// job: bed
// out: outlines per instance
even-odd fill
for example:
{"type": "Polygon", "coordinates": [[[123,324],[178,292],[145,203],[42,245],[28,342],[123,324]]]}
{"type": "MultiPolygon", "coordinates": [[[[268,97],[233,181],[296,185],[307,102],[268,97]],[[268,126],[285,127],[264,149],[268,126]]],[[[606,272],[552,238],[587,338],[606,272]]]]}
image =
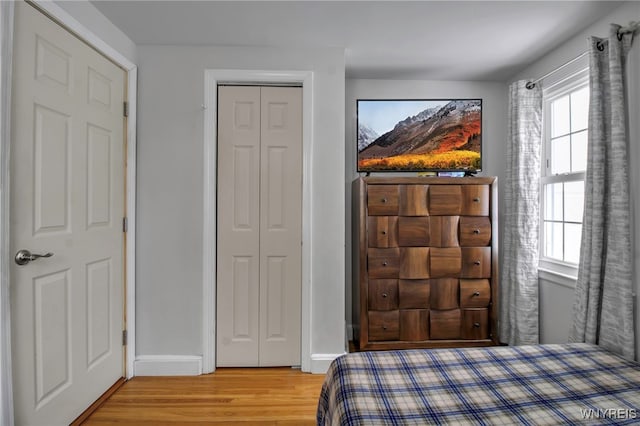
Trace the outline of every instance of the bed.
{"type": "Polygon", "coordinates": [[[586,344],[559,345],[417,350],[351,353],[335,359],[330,366],[322,388],[317,411],[317,425],[483,424],[640,424],[640,364],[626,360],[597,346],[586,344]]]}

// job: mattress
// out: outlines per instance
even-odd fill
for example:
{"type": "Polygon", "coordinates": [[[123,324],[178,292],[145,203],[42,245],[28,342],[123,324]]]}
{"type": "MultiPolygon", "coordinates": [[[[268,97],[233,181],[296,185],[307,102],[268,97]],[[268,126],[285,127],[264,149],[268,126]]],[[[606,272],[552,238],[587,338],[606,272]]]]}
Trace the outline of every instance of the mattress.
{"type": "Polygon", "coordinates": [[[530,346],[416,350],[353,353],[339,357],[330,364],[322,389],[317,410],[317,425],[472,424],[521,424],[528,425],[573,424],[640,424],[640,364],[624,359],[597,346],[586,344],[565,344],[561,345],[534,345],[530,346]]]}

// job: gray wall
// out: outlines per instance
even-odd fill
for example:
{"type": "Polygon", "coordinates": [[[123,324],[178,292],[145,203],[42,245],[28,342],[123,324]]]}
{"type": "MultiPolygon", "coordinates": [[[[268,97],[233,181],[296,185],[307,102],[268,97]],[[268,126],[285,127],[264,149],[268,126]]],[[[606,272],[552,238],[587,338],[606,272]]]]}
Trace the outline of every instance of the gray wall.
{"type": "Polygon", "coordinates": [[[203,119],[204,69],[287,70],[313,71],[313,117],[312,187],[311,338],[312,354],[337,354],[345,351],[344,320],[344,200],[344,51],[340,49],[287,49],[177,46],[138,46],[139,72],[137,250],[136,344],[138,355],[202,355],[203,119]]]}
{"type": "Polygon", "coordinates": [[[76,1],[54,1],[58,5],[97,36],[133,63],[136,63],[137,53],[137,48],[133,41],[118,28],[113,25],[104,15],[88,2],[74,0],[76,1]]]}
{"type": "Polygon", "coordinates": [[[358,176],[356,165],[356,100],[362,98],[377,99],[410,98],[483,98],[483,144],[482,151],[483,171],[478,176],[498,176],[500,192],[502,193],[502,181],[505,169],[504,155],[506,147],[507,112],[507,86],[500,82],[436,81],[414,80],[387,80],[349,79],[346,84],[345,158],[346,180],[345,188],[346,200],[345,222],[347,231],[346,263],[346,320],[349,327],[349,335],[351,339],[352,307],[351,286],[358,284],[352,281],[351,260],[352,243],[351,238],[351,182],[358,176]]]}
{"type": "MultiPolygon", "coordinates": [[[[640,305],[637,294],[640,289],[640,168],[636,166],[640,163],[640,93],[640,41],[637,36],[628,59],[628,70],[627,81],[629,85],[628,97],[630,125],[629,132],[630,145],[629,150],[633,235],[634,282],[636,295],[636,353],[640,355],[640,314],[640,305]]],[[[591,26],[515,76],[512,80],[535,78],[546,74],[587,50],[587,37],[591,35],[607,38],[610,23],[617,23],[624,26],[631,20],[637,20],[640,16],[640,2],[627,2],[591,26]]],[[[540,319],[541,343],[566,342],[570,326],[573,297],[572,289],[566,287],[566,280],[559,279],[565,284],[558,283],[550,279],[540,279],[541,293],[539,315],[540,319]]]]}

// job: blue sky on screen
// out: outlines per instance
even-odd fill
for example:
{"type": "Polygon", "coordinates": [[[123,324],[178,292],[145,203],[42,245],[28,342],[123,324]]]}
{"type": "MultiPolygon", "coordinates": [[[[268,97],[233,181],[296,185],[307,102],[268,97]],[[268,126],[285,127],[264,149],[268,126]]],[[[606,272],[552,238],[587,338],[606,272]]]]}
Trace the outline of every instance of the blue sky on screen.
{"type": "Polygon", "coordinates": [[[449,100],[422,101],[406,100],[358,100],[358,122],[366,125],[381,135],[392,129],[398,122],[415,115],[429,108],[445,105],[449,100]]]}

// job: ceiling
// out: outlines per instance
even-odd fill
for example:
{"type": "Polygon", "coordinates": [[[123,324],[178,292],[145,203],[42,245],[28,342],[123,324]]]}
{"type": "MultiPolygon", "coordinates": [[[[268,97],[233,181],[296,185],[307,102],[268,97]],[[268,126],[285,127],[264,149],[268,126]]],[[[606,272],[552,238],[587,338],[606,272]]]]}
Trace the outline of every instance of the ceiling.
{"type": "Polygon", "coordinates": [[[619,6],[623,2],[609,1],[205,1],[145,1],[91,0],[95,6],[138,45],[207,45],[288,47],[299,48],[337,47],[345,49],[346,78],[366,78],[505,81],[522,69],[619,6]]]}

